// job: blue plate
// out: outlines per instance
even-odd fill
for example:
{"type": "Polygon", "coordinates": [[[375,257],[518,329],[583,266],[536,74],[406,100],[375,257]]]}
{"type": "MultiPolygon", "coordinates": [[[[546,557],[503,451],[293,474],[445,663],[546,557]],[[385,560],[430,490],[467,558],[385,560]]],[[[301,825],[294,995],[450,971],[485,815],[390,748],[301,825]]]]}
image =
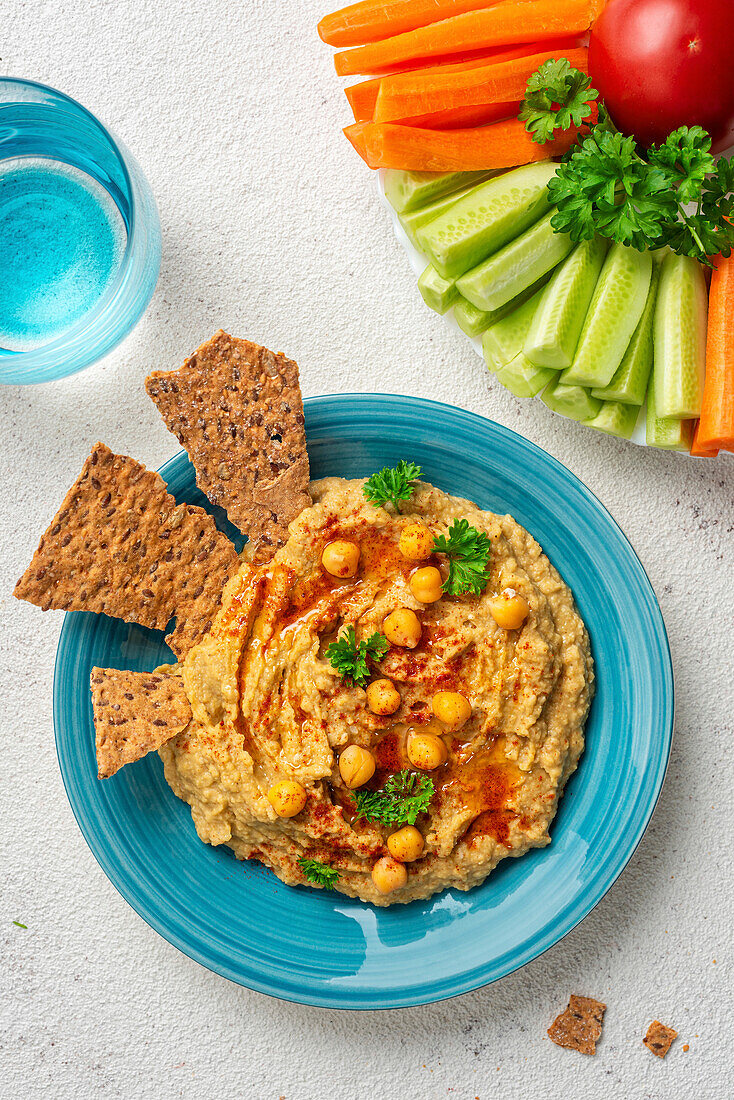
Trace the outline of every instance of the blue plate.
{"type": "MultiPolygon", "coordinates": [[[[645,572],[623,533],[590,491],[556,460],[503,426],[447,405],[390,395],[341,395],[310,399],[305,403],[312,476],[361,477],[405,457],[421,463],[427,481],[499,513],[509,512],[535,536],[572,589],[592,637],[598,690],[587,726],[587,748],[563,798],[548,847],[502,863],[483,885],[467,893],[448,891],[422,902],[380,910],[336,894],[286,886],[258,864],[238,863],[227,847],[213,848],[198,841],[188,808],[167,787],[158,755],[152,754],[102,783],[97,780],[89,676],[92,665],[145,671],[171,658],[160,634],[96,615],[76,612],[66,615],[58,648],[54,687],[54,714],[59,764],[74,813],[93,854],[118,891],[155,930],[194,960],[241,985],[284,999],[316,1006],[365,1009],[411,1006],[461,994],[505,976],[552,946],[590,912],[619,876],[645,831],[663,783],[672,737],[674,692],[669,648],[661,613],[645,572]]],[[[164,465],[162,474],[177,498],[204,505],[184,452],[164,465]]]]}

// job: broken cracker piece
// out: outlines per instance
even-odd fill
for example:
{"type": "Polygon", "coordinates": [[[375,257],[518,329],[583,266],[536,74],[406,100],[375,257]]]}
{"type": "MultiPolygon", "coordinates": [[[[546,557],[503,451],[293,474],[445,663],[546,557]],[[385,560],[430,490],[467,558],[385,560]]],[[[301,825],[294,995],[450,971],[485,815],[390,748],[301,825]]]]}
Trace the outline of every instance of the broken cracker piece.
{"type": "Polygon", "coordinates": [[[14,595],[43,608],[100,612],[154,629],[163,629],[175,613],[176,629],[166,639],[179,658],[211,627],[226,582],[238,569],[239,559],[231,542],[217,530],[213,519],[203,509],[175,502],[160,476],[129,457],[113,454],[105,445],[97,443],[41,541],[27,570],[17,583],[14,595]]]}
{"type": "Polygon", "coordinates": [[[585,1054],[594,1055],[596,1051],[596,1043],[601,1035],[604,1014],[607,1006],[603,1003],[590,998],[571,994],[567,1008],[553,1022],[547,1033],[554,1043],[565,1048],[573,1049],[585,1054]]]}
{"type": "Polygon", "coordinates": [[[220,330],[175,372],[154,371],[146,380],[146,389],[168,427],[188,451],[196,470],[197,484],[212,502],[224,507],[230,520],[255,543],[254,560],[267,560],[286,539],[288,525],[311,501],[308,495],[309,471],[304,424],[303,406],[296,363],[257,344],[234,338],[220,330]]]}
{"type": "Polygon", "coordinates": [[[124,765],[135,761],[169,741],[187,726],[192,716],[191,708],[180,676],[165,672],[141,673],[94,667],[90,679],[96,739],[96,750],[99,779],[107,778],[113,775],[124,765]]]}
{"type": "Polygon", "coordinates": [[[305,453],[288,469],[269,482],[259,482],[254,489],[253,498],[255,503],[262,506],[268,512],[261,511],[250,530],[250,537],[257,547],[253,556],[255,561],[267,561],[287,538],[288,524],[281,521],[280,517],[291,515],[294,519],[305,508],[312,504],[311,496],[301,487],[309,484],[309,459],[305,453]]]}
{"type": "Polygon", "coordinates": [[[658,1020],[654,1020],[650,1025],[643,1040],[644,1045],[655,1055],[659,1058],[664,1058],[678,1034],[675,1030],[663,1024],[658,1020]]]}

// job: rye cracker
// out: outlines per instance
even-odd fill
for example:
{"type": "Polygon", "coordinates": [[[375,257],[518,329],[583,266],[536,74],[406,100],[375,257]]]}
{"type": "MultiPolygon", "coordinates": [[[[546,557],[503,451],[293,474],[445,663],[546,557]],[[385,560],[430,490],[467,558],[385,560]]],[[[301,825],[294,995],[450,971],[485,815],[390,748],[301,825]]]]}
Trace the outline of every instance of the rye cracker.
{"type": "Polygon", "coordinates": [[[297,363],[250,341],[234,338],[220,330],[176,371],[151,373],[144,384],[167,426],[188,452],[196,470],[197,484],[212,502],[225,508],[229,518],[254,544],[254,561],[267,560],[286,541],[288,525],[311,501],[308,494],[309,472],[302,401],[297,363]]]}
{"type": "Polygon", "coordinates": [[[678,1034],[675,1030],[663,1024],[659,1020],[654,1020],[650,1025],[643,1040],[644,1045],[655,1055],[661,1059],[665,1057],[678,1034]]]}
{"type": "Polygon", "coordinates": [[[155,750],[182,731],[191,719],[192,713],[180,676],[164,672],[142,673],[94,667],[90,679],[96,739],[96,750],[99,778],[109,778],[124,765],[135,761],[155,750]]]}
{"type": "Polygon", "coordinates": [[[571,994],[567,1008],[553,1022],[547,1033],[554,1043],[565,1048],[573,1049],[588,1055],[594,1055],[596,1051],[596,1043],[601,1035],[604,1014],[607,1006],[603,1003],[590,998],[571,994]]]}
{"type": "Polygon", "coordinates": [[[212,518],[201,508],[175,502],[160,476],[129,457],[114,454],[98,442],[41,541],[28,568],[15,587],[15,595],[42,608],[100,612],[154,629],[164,629],[175,613],[177,627],[166,639],[180,659],[210,627],[227,581],[238,568],[238,557],[232,543],[218,531],[212,518]]]}

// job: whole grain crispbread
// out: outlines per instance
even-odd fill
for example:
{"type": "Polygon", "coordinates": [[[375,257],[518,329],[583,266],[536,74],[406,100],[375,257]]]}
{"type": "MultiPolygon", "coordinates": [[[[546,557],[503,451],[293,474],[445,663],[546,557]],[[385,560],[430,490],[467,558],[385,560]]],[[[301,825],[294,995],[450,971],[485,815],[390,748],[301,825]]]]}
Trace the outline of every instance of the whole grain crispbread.
{"type": "Polygon", "coordinates": [[[129,457],[113,454],[105,445],[97,443],[37,548],[31,563],[15,587],[15,595],[43,608],[100,612],[148,627],[163,629],[175,613],[176,628],[166,639],[179,658],[208,630],[219,605],[224,586],[238,567],[238,557],[232,543],[217,530],[213,520],[203,509],[175,502],[160,476],[129,457]]]}
{"type": "Polygon", "coordinates": [[[649,1026],[646,1034],[643,1040],[644,1045],[655,1055],[661,1059],[665,1057],[678,1034],[674,1029],[663,1024],[659,1020],[654,1020],[649,1026]]]}
{"type": "Polygon", "coordinates": [[[109,778],[124,765],[135,761],[158,748],[184,729],[193,716],[180,676],[164,672],[142,673],[94,667],[91,673],[90,681],[96,738],[96,750],[99,778],[109,778]]]}
{"type": "Polygon", "coordinates": [[[596,1042],[600,1039],[606,1005],[594,999],[571,994],[567,1008],[553,1022],[547,1033],[554,1043],[566,1048],[573,1049],[585,1054],[594,1055],[596,1051],[596,1042]]]}
{"type": "Polygon", "coordinates": [[[311,501],[308,495],[309,470],[297,363],[250,341],[234,338],[220,330],[174,372],[154,371],[146,380],[146,389],[168,427],[187,450],[196,470],[197,484],[212,502],[225,507],[230,520],[255,543],[254,560],[267,560],[286,539],[288,525],[311,501]]]}

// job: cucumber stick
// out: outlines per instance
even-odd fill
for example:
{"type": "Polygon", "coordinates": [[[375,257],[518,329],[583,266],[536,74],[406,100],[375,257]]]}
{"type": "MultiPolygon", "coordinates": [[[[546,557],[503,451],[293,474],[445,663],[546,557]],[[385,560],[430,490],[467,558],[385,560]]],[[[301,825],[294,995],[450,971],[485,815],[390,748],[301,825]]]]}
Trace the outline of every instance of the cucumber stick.
{"type": "Polygon", "coordinates": [[[585,425],[614,436],[626,439],[630,439],[634,430],[637,419],[640,414],[640,409],[637,405],[608,401],[603,403],[599,412],[592,418],[584,421],[585,425]]]}
{"type": "Polygon", "coordinates": [[[453,315],[460,329],[468,336],[473,339],[479,336],[499,318],[490,312],[479,310],[460,295],[453,309],[453,315]]]}
{"type": "Polygon", "coordinates": [[[417,230],[447,210],[462,197],[470,192],[472,187],[468,187],[442,197],[433,202],[402,214],[398,215],[399,221],[408,238],[413,246],[420,251],[420,247],[417,237],[417,230]]]}
{"type": "Polygon", "coordinates": [[[457,297],[458,293],[454,280],[444,280],[430,264],[423,272],[418,280],[418,289],[425,303],[433,310],[441,315],[445,314],[457,297]]]}
{"type": "Polygon", "coordinates": [[[511,362],[521,352],[542,294],[540,290],[515,310],[493,324],[483,335],[482,344],[485,361],[491,370],[499,370],[511,362]]]}
{"type": "Polygon", "coordinates": [[[606,386],[592,389],[592,395],[604,401],[641,406],[644,402],[653,363],[653,326],[660,273],[660,263],[653,262],[650,288],[643,313],[622,360],[610,383],[606,386]]]}
{"type": "Polygon", "coordinates": [[[707,329],[707,295],[705,279],[702,267],[695,259],[670,253],[663,259],[654,320],[654,359],[655,405],[658,417],[685,419],[698,417],[700,413],[704,378],[707,329]]]}
{"type": "Polygon", "coordinates": [[[457,285],[461,294],[480,309],[493,310],[515,297],[528,285],[535,282],[554,268],[567,256],[573,246],[569,235],[554,232],[551,222],[552,210],[523,233],[459,279],[457,285]]]}
{"type": "Polygon", "coordinates": [[[652,271],[652,258],[649,252],[641,252],[615,242],[607,254],[583,327],[573,363],[563,374],[562,381],[565,385],[592,387],[604,387],[610,382],[620,365],[635,330],[643,314],[650,286],[652,271]]]}
{"type": "Polygon", "coordinates": [[[524,355],[538,366],[560,370],[571,366],[583,325],[603,263],[608,243],[600,237],[579,244],[555,271],[543,295],[525,344],[524,355]]]}
{"type": "MultiPolygon", "coordinates": [[[[416,235],[421,250],[425,252],[441,275],[446,278],[457,278],[511,241],[550,210],[547,185],[557,169],[551,162],[542,162],[515,169],[479,184],[447,210],[420,228],[416,235]]],[[[478,308],[494,308],[475,301],[478,308]]]]}
{"type": "Polygon", "coordinates": [[[657,413],[655,398],[655,365],[647,392],[646,429],[646,441],[648,446],[677,451],[689,451],[693,436],[694,421],[690,419],[666,418],[660,418],[657,413]]]}
{"type": "Polygon", "coordinates": [[[446,195],[489,178],[496,173],[487,170],[466,172],[440,173],[414,172],[390,169],[386,171],[384,179],[385,194],[388,201],[398,214],[414,210],[446,195]]]}
{"type": "Polygon", "coordinates": [[[557,376],[557,372],[549,368],[540,367],[530,361],[521,351],[507,364],[497,370],[496,375],[501,384],[516,396],[522,398],[528,398],[533,397],[543,389],[551,379],[557,376]]]}
{"type": "Polygon", "coordinates": [[[480,310],[467,300],[459,295],[454,308],[454,317],[462,331],[472,338],[476,338],[498,321],[511,313],[546,285],[549,277],[545,275],[542,279],[528,287],[516,297],[495,311],[486,311],[480,310]]]}
{"type": "Polygon", "coordinates": [[[543,393],[541,399],[546,406],[554,412],[571,419],[587,421],[593,418],[601,411],[602,402],[592,397],[589,391],[582,387],[564,384],[561,380],[563,376],[556,374],[555,378],[543,393]]]}

